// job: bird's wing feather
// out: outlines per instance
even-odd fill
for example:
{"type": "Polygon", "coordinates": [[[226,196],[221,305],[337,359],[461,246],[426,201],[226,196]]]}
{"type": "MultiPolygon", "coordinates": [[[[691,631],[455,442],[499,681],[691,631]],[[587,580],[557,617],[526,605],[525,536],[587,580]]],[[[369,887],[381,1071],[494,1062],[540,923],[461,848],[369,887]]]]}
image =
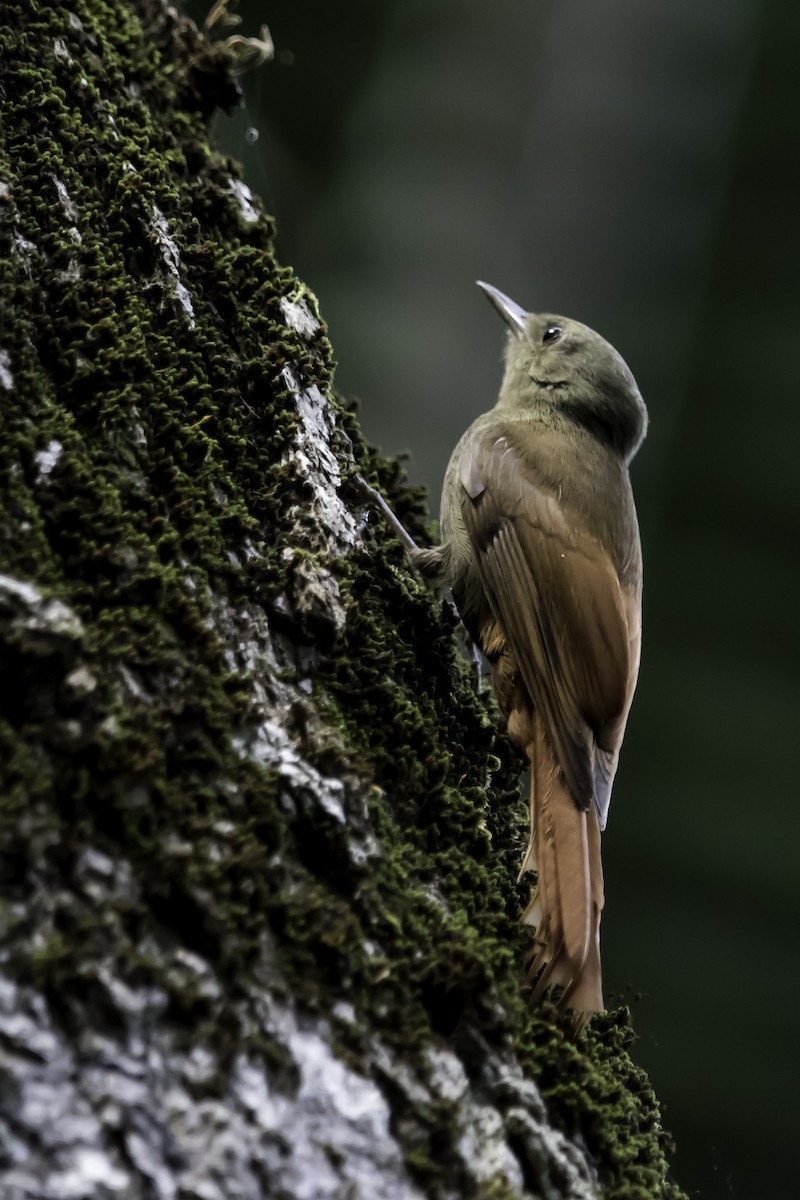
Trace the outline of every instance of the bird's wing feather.
{"type": "MultiPolygon", "coordinates": [[[[485,433],[466,443],[460,466],[461,481],[469,480],[462,493],[462,516],[475,552],[476,567],[494,616],[502,630],[527,691],[544,720],[574,801],[587,809],[595,793],[594,741],[615,758],[619,740],[614,734],[630,703],[631,644],[620,582],[607,551],[522,461],[508,438],[485,433]],[[604,744],[604,731],[608,731],[610,744],[604,744]]],[[[596,795],[602,821],[609,797],[596,795]]]]}

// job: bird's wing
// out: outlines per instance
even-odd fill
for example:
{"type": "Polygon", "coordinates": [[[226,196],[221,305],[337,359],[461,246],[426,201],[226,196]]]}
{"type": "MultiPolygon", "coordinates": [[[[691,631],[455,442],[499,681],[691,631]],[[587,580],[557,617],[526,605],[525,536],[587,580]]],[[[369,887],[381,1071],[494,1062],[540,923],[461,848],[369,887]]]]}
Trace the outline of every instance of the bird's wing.
{"type": "Polygon", "coordinates": [[[496,430],[469,439],[460,458],[461,512],[473,547],[481,584],[534,706],[542,715],[574,802],[586,810],[595,797],[604,824],[611,786],[601,787],[604,766],[613,769],[633,689],[630,673],[639,665],[633,663],[626,601],[609,554],[514,449],[512,438],[496,430]],[[603,756],[602,768],[594,753],[595,741],[603,756]]]}

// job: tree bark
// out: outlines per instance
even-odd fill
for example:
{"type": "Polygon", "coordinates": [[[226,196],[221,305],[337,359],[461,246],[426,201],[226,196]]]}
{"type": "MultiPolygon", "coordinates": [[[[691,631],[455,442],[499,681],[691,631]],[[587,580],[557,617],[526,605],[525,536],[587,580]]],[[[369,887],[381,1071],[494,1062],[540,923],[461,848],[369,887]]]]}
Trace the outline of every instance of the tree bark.
{"type": "Polygon", "coordinates": [[[522,980],[526,938],[515,921],[528,891],[514,882],[526,835],[516,759],[456,651],[451,617],[409,571],[402,551],[347,482],[356,467],[381,486],[404,521],[424,536],[422,501],[364,443],[354,417],[331,393],[332,355],[314,298],[272,252],[273,225],[231,164],[208,147],[208,122],[216,106],[235,102],[229,55],[161,0],[0,2],[0,412],[0,670],[0,931],[0,1189],[5,1200],[305,1198],[680,1196],[667,1178],[666,1139],[650,1084],[626,1053],[633,1036],[625,1009],[600,1016],[577,1042],[554,1007],[530,1008],[522,980]]]}

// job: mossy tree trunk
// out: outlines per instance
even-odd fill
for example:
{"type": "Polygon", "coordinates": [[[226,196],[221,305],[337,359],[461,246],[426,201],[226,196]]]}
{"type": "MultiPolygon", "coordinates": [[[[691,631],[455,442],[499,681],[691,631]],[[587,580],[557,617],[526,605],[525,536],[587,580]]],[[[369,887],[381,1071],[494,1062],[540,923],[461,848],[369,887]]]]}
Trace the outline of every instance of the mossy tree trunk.
{"type": "Polygon", "coordinates": [[[347,480],[355,466],[380,483],[405,521],[423,533],[419,499],[403,488],[397,467],[376,460],[331,392],[331,351],[312,296],[272,255],[272,225],[229,163],[208,148],[208,120],[216,105],[235,99],[225,56],[162,0],[7,0],[0,4],[0,670],[0,1191],[6,1200],[100,1197],[489,1197],[670,1196],[657,1102],[625,1049],[632,1036],[624,1010],[598,1019],[577,1044],[554,1009],[530,1010],[521,980],[525,938],[515,922],[525,892],[513,880],[526,835],[515,760],[455,651],[451,618],[408,571],[402,551],[360,506],[347,480]]]}

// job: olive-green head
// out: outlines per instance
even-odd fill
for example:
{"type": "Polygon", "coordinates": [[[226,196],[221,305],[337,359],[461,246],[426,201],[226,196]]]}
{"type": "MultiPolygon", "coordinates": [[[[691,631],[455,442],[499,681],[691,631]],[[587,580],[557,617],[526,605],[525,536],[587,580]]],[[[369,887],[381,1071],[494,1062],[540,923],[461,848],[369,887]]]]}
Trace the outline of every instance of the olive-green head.
{"type": "Polygon", "coordinates": [[[648,420],[645,405],[630,369],[616,350],[596,332],[578,321],[560,316],[528,313],[493,286],[479,280],[478,284],[510,327],[505,355],[505,372],[497,404],[501,409],[553,408],[612,448],[629,462],[645,436],[648,420]]]}

